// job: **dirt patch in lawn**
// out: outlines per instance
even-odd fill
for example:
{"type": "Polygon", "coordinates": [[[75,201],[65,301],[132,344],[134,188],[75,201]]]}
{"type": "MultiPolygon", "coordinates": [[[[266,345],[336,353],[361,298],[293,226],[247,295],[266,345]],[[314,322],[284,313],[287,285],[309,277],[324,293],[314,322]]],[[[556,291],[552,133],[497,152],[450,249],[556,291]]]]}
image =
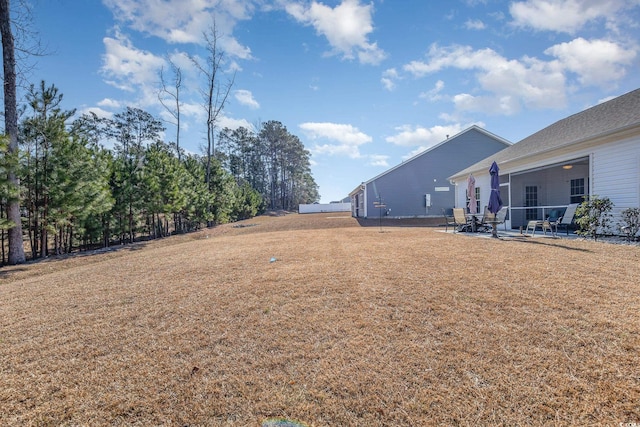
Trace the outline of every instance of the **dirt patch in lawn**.
{"type": "Polygon", "coordinates": [[[292,214],[260,217],[195,233],[93,254],[0,269],[0,425],[119,425],[260,426],[264,420],[281,417],[299,420],[311,426],[532,425],[614,425],[640,421],[640,257],[639,247],[563,239],[512,240],[482,239],[444,233],[438,227],[402,226],[364,227],[346,214],[292,214]]]}

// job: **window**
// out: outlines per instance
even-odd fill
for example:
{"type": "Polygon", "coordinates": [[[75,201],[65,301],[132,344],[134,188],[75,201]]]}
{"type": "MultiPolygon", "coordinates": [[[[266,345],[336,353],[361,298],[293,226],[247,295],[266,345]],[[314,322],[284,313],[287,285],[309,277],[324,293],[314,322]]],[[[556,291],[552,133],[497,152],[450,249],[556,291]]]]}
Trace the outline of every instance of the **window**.
{"type": "MultiPolygon", "coordinates": [[[[475,187],[476,208],[476,213],[481,213],[480,206],[481,202],[480,201],[480,187],[475,187]]],[[[470,198],[467,190],[466,193],[466,205],[468,208],[469,204],[470,198]]]]}
{"type": "MultiPolygon", "coordinates": [[[[537,206],[538,204],[537,190],[537,186],[525,186],[525,206],[537,206]]],[[[538,219],[537,213],[537,209],[525,209],[526,221],[538,219]]]]}
{"type": "Polygon", "coordinates": [[[571,179],[570,184],[570,203],[581,203],[584,201],[585,191],[585,180],[583,177],[578,179],[571,179]]]}
{"type": "Polygon", "coordinates": [[[480,187],[475,187],[476,206],[476,211],[477,213],[481,213],[480,206],[481,202],[480,201],[480,187]]]}

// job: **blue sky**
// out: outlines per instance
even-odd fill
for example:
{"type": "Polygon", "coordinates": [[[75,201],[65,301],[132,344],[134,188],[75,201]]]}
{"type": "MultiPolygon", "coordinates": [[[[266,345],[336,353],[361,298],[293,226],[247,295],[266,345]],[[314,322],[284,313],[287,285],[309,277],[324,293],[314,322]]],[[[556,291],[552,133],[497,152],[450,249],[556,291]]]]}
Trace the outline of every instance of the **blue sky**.
{"type": "MultiPolygon", "coordinates": [[[[320,190],[322,203],[342,199],[356,186],[471,125],[476,124],[514,143],[555,121],[640,86],[640,0],[531,0],[509,1],[479,0],[321,0],[31,0],[34,28],[49,54],[31,60],[34,65],[27,77],[29,82],[55,84],[64,96],[63,108],[109,116],[130,106],[144,109],[158,117],[167,117],[157,98],[160,68],[168,69],[168,57],[183,71],[181,147],[199,154],[207,133],[199,88],[203,84],[187,55],[203,56],[203,34],[215,23],[225,57],[223,82],[235,72],[235,81],[219,127],[252,127],[269,120],[278,120],[302,140],[312,155],[312,171],[320,190]]],[[[175,140],[175,127],[167,122],[166,141],[175,140]]]]}

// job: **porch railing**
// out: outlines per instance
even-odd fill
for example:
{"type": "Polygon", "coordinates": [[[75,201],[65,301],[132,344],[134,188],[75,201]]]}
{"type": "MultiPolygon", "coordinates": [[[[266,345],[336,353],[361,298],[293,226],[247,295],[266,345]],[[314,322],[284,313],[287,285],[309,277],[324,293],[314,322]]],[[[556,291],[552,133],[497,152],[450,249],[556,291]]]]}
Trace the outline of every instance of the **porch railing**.
{"type": "Polygon", "coordinates": [[[533,206],[511,207],[511,226],[513,227],[524,226],[530,220],[541,220],[546,219],[549,211],[559,208],[565,208],[569,205],[564,204],[562,205],[547,205],[533,206]]]}

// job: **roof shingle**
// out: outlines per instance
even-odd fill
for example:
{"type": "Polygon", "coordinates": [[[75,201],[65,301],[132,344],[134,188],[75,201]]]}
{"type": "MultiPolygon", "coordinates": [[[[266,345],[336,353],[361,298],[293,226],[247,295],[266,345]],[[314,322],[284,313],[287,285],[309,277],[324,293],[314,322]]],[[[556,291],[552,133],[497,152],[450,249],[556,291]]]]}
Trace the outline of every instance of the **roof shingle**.
{"type": "Polygon", "coordinates": [[[494,160],[499,164],[541,153],[595,138],[636,125],[640,124],[640,88],[580,112],[558,121],[547,127],[531,135],[490,157],[483,160],[456,174],[455,177],[465,176],[472,172],[488,169],[494,160]]]}

